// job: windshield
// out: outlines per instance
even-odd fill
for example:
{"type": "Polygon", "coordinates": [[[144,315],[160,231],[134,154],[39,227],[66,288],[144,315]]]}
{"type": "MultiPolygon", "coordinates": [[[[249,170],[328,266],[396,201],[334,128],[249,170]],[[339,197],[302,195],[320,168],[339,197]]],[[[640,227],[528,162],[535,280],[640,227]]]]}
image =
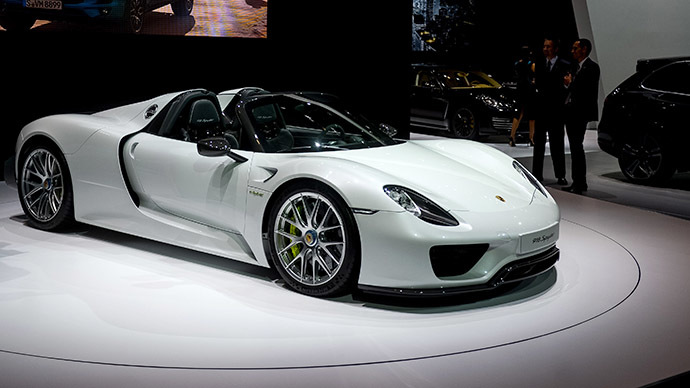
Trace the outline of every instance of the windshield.
{"type": "Polygon", "coordinates": [[[440,78],[446,87],[451,88],[500,88],[501,86],[499,83],[484,73],[475,71],[469,72],[449,70],[450,71],[444,71],[440,73],[440,78]]]}
{"type": "Polygon", "coordinates": [[[245,110],[254,130],[256,138],[266,152],[270,153],[283,152],[311,152],[370,148],[396,144],[396,141],[360,117],[351,113],[342,113],[331,107],[299,96],[268,96],[248,103],[245,110]]]}

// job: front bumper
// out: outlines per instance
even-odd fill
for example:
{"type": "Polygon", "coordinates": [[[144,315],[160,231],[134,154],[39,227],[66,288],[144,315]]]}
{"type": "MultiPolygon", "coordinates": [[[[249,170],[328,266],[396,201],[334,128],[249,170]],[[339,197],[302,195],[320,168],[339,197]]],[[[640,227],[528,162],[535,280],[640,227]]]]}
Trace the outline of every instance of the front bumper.
{"type": "Polygon", "coordinates": [[[522,276],[505,276],[505,271],[516,273],[512,266],[521,263],[536,266],[534,271],[526,271],[525,276],[531,277],[549,269],[558,258],[556,244],[558,237],[560,214],[556,204],[545,198],[522,208],[493,212],[451,212],[462,223],[456,227],[447,227],[430,225],[405,212],[379,212],[372,215],[356,214],[361,244],[361,268],[358,282],[360,289],[399,295],[399,293],[428,295],[432,293],[447,294],[451,289],[453,293],[495,288],[508,281],[522,280],[522,276]],[[484,244],[485,249],[476,256],[460,254],[447,256],[452,268],[462,268],[464,270],[449,274],[439,270],[432,252],[437,247],[473,247],[484,244]]]}
{"type": "Polygon", "coordinates": [[[360,290],[369,293],[388,296],[417,297],[436,297],[460,295],[477,292],[490,291],[495,289],[503,285],[513,283],[535,277],[546,272],[552,268],[559,259],[560,255],[559,249],[554,246],[550,249],[534,256],[507,264],[496,273],[490,281],[482,284],[467,286],[443,288],[416,289],[410,288],[391,288],[363,285],[358,286],[360,290]]]}

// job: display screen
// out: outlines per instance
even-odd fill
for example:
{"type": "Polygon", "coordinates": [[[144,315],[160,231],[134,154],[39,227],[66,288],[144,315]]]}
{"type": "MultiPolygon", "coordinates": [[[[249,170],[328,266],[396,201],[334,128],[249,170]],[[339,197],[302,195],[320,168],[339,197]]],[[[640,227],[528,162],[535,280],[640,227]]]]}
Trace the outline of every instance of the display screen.
{"type": "Polygon", "coordinates": [[[412,51],[441,52],[446,53],[464,45],[473,39],[478,22],[477,8],[474,0],[413,0],[412,37],[412,51]]]}
{"type": "Polygon", "coordinates": [[[267,16],[268,0],[0,0],[0,30],[13,31],[37,31],[116,32],[138,34],[190,36],[249,38],[267,38],[267,16]]]}

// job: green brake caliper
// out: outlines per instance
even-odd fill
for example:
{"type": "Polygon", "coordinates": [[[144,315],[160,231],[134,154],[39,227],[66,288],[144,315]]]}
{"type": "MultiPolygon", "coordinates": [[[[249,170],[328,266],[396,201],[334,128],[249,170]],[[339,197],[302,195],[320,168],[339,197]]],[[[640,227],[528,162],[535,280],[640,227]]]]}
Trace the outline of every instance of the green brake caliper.
{"type": "MultiPolygon", "coordinates": [[[[291,249],[293,255],[292,258],[294,258],[298,256],[301,250],[301,245],[299,244],[295,244],[291,249]]],[[[290,224],[289,229],[290,234],[294,236],[297,236],[298,230],[296,226],[294,224],[290,224]]],[[[297,219],[297,214],[293,213],[291,220],[295,223],[299,222],[297,219]]],[[[301,211],[301,207],[299,206],[295,206],[295,210],[299,212],[301,211]]]]}

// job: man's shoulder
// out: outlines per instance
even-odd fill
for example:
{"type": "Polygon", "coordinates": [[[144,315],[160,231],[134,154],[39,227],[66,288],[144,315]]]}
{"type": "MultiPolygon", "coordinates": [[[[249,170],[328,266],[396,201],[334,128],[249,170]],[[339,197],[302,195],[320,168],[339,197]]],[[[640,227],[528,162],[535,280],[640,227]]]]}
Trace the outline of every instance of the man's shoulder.
{"type": "Polygon", "coordinates": [[[571,66],[572,64],[571,62],[561,57],[558,57],[556,62],[561,65],[564,66],[571,66]]]}
{"type": "Polygon", "coordinates": [[[583,66],[586,66],[590,68],[599,68],[599,66],[591,57],[587,57],[583,63],[583,66]]]}

